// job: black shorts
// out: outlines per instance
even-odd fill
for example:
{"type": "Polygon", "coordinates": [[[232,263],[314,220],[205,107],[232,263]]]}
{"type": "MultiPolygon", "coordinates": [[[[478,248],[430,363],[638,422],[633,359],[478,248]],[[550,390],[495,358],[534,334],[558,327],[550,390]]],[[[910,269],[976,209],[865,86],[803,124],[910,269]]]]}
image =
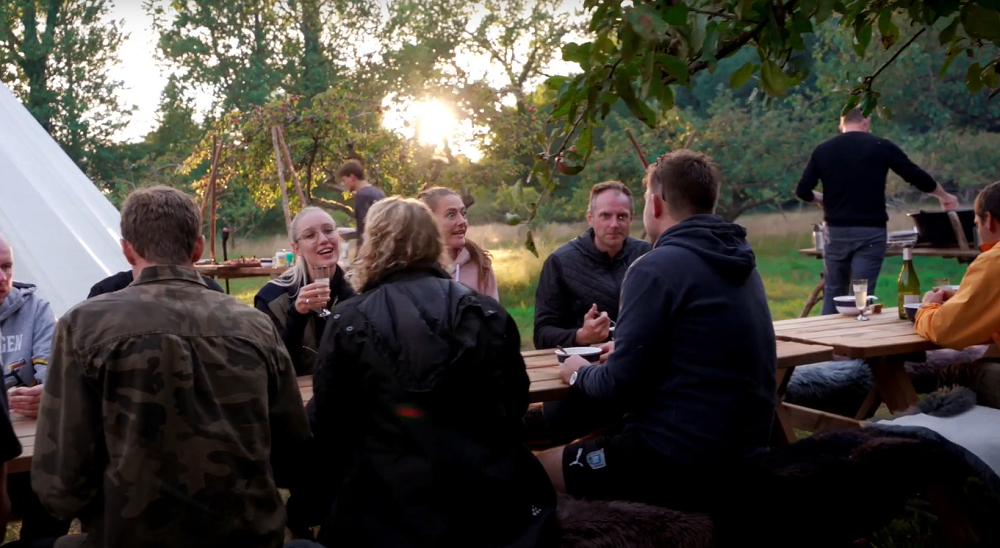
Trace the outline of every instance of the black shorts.
{"type": "Polygon", "coordinates": [[[645,486],[663,476],[669,461],[653,449],[638,432],[631,431],[623,433],[587,439],[566,445],[563,452],[563,469],[565,486],[568,494],[575,497],[592,499],[645,501],[649,495],[645,486]]]}
{"type": "Polygon", "coordinates": [[[573,497],[602,500],[624,500],[668,507],[681,511],[708,512],[713,505],[714,494],[723,486],[719,483],[726,474],[724,470],[703,468],[680,464],[656,450],[636,431],[632,430],[619,434],[597,437],[566,445],[563,452],[564,481],[567,493],[573,497]]]}

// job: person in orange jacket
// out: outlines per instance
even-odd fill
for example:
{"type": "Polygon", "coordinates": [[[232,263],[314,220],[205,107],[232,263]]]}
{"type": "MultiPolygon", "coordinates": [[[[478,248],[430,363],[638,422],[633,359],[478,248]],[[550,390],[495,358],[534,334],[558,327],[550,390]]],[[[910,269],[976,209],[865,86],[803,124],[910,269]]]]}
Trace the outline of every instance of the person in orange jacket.
{"type": "Polygon", "coordinates": [[[957,292],[941,289],[927,293],[916,318],[915,326],[917,333],[940,346],[955,349],[961,349],[993,340],[1000,344],[1000,246],[996,246],[1000,238],[1000,180],[984,188],[977,198],[975,206],[975,221],[980,237],[982,253],[970,264],[957,292]]]}
{"type": "MultiPolygon", "coordinates": [[[[985,188],[977,198],[975,206],[975,221],[980,237],[982,253],[970,264],[957,292],[941,289],[927,293],[916,317],[915,328],[917,333],[942,347],[960,349],[990,341],[1000,344],[1000,244],[1000,180],[985,188]]],[[[948,378],[975,391],[978,405],[1000,408],[1000,362],[982,360],[942,372],[948,378]]]]}

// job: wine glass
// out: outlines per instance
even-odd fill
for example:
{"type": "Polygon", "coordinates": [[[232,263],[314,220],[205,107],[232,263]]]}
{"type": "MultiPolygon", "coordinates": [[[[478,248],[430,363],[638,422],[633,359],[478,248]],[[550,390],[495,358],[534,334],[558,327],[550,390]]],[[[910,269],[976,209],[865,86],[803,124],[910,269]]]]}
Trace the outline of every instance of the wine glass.
{"type": "Polygon", "coordinates": [[[852,281],[852,285],[855,297],[855,304],[859,311],[859,315],[856,320],[863,321],[867,321],[868,319],[864,314],[868,304],[868,281],[865,279],[857,279],[852,281]]]}
{"type": "MultiPolygon", "coordinates": [[[[314,283],[325,286],[329,288],[330,284],[330,280],[333,275],[334,270],[334,266],[317,266],[312,267],[314,283]]],[[[330,310],[323,308],[315,311],[320,317],[326,317],[330,315],[330,310]]]]}

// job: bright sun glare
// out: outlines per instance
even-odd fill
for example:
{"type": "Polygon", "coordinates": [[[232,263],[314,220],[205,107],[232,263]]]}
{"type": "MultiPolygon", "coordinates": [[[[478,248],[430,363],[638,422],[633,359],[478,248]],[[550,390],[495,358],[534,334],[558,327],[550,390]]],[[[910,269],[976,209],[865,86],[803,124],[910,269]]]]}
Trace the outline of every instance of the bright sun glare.
{"type": "Polygon", "coordinates": [[[436,100],[414,103],[410,108],[416,128],[417,136],[420,143],[431,146],[441,146],[444,138],[451,140],[456,124],[455,118],[449,107],[436,100]]]}

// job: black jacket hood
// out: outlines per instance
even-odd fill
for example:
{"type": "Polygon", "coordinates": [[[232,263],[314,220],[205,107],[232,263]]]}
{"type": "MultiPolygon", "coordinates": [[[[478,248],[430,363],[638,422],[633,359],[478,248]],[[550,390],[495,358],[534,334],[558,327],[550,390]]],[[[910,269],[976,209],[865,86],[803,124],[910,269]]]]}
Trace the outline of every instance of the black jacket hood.
{"type": "Polygon", "coordinates": [[[744,283],[756,267],[755,256],[746,237],[746,229],[741,226],[727,222],[714,215],[695,215],[684,220],[662,234],[653,247],[672,246],[685,248],[697,254],[725,278],[735,283],[744,283]]]}

